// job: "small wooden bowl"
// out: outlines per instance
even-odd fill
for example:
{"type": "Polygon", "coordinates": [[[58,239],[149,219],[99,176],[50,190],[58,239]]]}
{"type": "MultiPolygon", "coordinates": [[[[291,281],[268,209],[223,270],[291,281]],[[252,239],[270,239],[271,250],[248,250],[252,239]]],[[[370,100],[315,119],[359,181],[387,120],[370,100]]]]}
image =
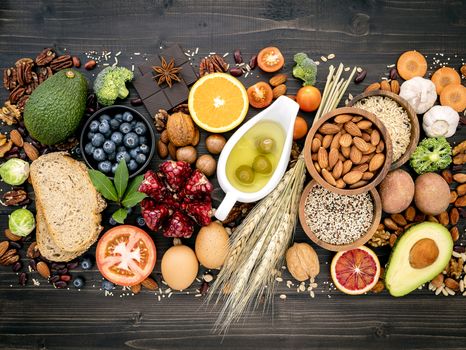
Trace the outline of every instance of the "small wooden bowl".
{"type": "Polygon", "coordinates": [[[301,226],[309,238],[316,244],[325,249],[332,251],[340,251],[349,250],[365,244],[373,235],[376,231],[381,220],[382,209],[381,200],[379,195],[375,188],[369,190],[373,200],[373,206],[374,210],[373,221],[367,232],[358,239],[352,243],[343,245],[337,245],[325,242],[317,237],[308,225],[306,221],[305,206],[306,200],[312,188],[318,184],[315,180],[311,180],[305,188],[300,199],[299,210],[299,218],[301,226]]]}
{"type": "Polygon", "coordinates": [[[314,180],[323,187],[333,192],[344,195],[354,195],[366,192],[376,187],[385,177],[390,169],[392,158],[392,146],[389,135],[387,130],[380,120],[373,114],[364,110],[352,107],[344,107],[330,111],[319,119],[312,127],[308,133],[305,142],[303,150],[306,167],[314,180]],[[312,140],[320,127],[329,120],[340,114],[352,114],[361,116],[370,121],[377,127],[385,144],[385,148],[384,152],[385,156],[385,161],[383,165],[378,171],[377,175],[367,184],[361,187],[352,189],[346,188],[337,188],[326,181],[317,170],[313,164],[311,148],[312,140]]]}
{"type": "Polygon", "coordinates": [[[392,163],[390,170],[396,169],[400,167],[407,162],[414,151],[419,141],[420,135],[420,128],[418,118],[416,113],[407,101],[398,95],[388,91],[382,90],[376,90],[374,91],[366,92],[356,96],[349,102],[348,106],[353,106],[359,101],[365,98],[372,96],[382,96],[391,98],[407,111],[408,116],[411,124],[411,135],[410,142],[406,151],[397,161],[392,163]]]}

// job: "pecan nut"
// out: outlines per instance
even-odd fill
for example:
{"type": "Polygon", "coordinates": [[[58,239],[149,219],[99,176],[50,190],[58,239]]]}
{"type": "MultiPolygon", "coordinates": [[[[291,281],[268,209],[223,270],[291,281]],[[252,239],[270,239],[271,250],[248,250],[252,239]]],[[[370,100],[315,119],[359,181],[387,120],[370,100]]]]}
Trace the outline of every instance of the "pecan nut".
{"type": "Polygon", "coordinates": [[[23,95],[18,101],[16,104],[17,109],[21,112],[25,111],[24,110],[25,105],[30,96],[31,95],[23,95]]]}
{"type": "Polygon", "coordinates": [[[51,68],[49,67],[40,67],[38,71],[38,84],[40,84],[46,80],[48,78],[53,75],[53,72],[51,68]]]}
{"type": "Polygon", "coordinates": [[[3,74],[3,85],[6,90],[10,90],[14,89],[17,85],[17,78],[16,69],[12,67],[4,69],[3,74]]]}
{"type": "Polygon", "coordinates": [[[0,257],[0,265],[10,265],[14,263],[19,260],[19,256],[16,249],[13,248],[8,250],[0,257]]]}
{"type": "Polygon", "coordinates": [[[3,203],[8,206],[15,206],[22,205],[25,200],[27,200],[28,196],[26,192],[22,189],[17,189],[19,190],[12,190],[5,193],[4,192],[3,199],[3,203]]]}
{"type": "Polygon", "coordinates": [[[26,91],[27,90],[23,87],[19,85],[9,93],[9,100],[11,104],[16,104],[23,95],[25,95],[26,91]]]}
{"type": "Polygon", "coordinates": [[[56,53],[54,52],[52,48],[46,48],[40,53],[39,53],[35,60],[36,65],[41,66],[47,65],[48,64],[56,57],[56,53]]]}
{"type": "Polygon", "coordinates": [[[72,67],[73,65],[72,59],[70,55],[62,55],[52,60],[50,64],[50,69],[51,67],[52,71],[56,72],[60,70],[72,67]]]}
{"type": "Polygon", "coordinates": [[[32,81],[32,71],[33,63],[32,59],[28,58],[24,58],[19,60],[15,63],[17,78],[18,85],[25,86],[28,84],[32,81]]]}
{"type": "Polygon", "coordinates": [[[212,56],[203,58],[200,63],[199,68],[199,74],[201,77],[207,74],[218,72],[225,72],[227,71],[229,67],[225,60],[220,56],[218,55],[214,55],[212,56]]]}

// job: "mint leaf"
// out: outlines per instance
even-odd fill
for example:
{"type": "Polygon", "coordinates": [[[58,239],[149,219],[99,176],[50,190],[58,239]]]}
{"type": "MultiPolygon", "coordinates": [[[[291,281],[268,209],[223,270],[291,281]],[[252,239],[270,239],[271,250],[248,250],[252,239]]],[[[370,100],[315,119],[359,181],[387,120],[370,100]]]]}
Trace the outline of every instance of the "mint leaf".
{"type": "Polygon", "coordinates": [[[122,199],[126,189],[128,182],[129,175],[128,170],[126,163],[124,159],[121,159],[116,169],[114,180],[115,187],[118,195],[118,199],[120,200],[122,199]]]}
{"type": "Polygon", "coordinates": [[[124,197],[122,201],[122,205],[127,208],[133,207],[134,206],[144,199],[147,195],[138,191],[138,189],[143,180],[144,176],[140,174],[140,176],[135,177],[131,182],[127,189],[124,197]]]}
{"type": "Polygon", "coordinates": [[[94,186],[102,195],[105,198],[112,201],[118,201],[117,192],[111,180],[106,177],[102,172],[95,170],[89,168],[88,172],[92,182],[94,186]]]}
{"type": "Polygon", "coordinates": [[[120,208],[112,214],[112,217],[117,223],[122,224],[123,224],[128,214],[128,212],[126,208],[120,208]]]}

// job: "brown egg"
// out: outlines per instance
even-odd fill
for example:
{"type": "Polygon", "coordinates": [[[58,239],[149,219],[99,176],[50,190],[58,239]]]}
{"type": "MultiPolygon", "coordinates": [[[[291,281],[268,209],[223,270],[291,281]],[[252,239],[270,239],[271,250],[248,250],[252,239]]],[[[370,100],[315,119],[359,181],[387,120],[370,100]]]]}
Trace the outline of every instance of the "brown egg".
{"type": "Polygon", "coordinates": [[[199,265],[194,251],[190,248],[184,245],[177,245],[168,249],[162,257],[161,266],[161,270],[164,281],[168,284],[168,286],[175,290],[183,290],[189,287],[193,282],[197,276],[199,265]]]}
{"type": "Polygon", "coordinates": [[[221,224],[216,222],[213,222],[207,226],[202,227],[197,236],[195,244],[195,251],[200,263],[207,268],[214,269],[220,268],[223,264],[228,253],[229,237],[227,232],[221,224]]]}

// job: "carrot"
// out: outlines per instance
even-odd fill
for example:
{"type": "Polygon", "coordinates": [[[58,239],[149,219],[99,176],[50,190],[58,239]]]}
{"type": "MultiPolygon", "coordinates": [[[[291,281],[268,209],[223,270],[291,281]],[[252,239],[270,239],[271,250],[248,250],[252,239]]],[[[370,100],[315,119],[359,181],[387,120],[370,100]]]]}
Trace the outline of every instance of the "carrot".
{"type": "Polygon", "coordinates": [[[416,51],[405,51],[399,58],[397,62],[397,69],[398,73],[403,79],[408,80],[414,77],[418,76],[422,77],[426,74],[427,70],[427,62],[424,56],[420,53],[416,51]]]}
{"type": "Polygon", "coordinates": [[[448,67],[443,67],[434,72],[431,78],[432,82],[435,84],[436,88],[437,94],[440,95],[445,86],[452,84],[461,84],[461,77],[455,69],[448,67]]]}
{"type": "Polygon", "coordinates": [[[445,106],[449,106],[458,112],[462,112],[466,107],[466,87],[460,84],[450,84],[444,87],[440,95],[440,101],[441,105],[445,106]]]}

